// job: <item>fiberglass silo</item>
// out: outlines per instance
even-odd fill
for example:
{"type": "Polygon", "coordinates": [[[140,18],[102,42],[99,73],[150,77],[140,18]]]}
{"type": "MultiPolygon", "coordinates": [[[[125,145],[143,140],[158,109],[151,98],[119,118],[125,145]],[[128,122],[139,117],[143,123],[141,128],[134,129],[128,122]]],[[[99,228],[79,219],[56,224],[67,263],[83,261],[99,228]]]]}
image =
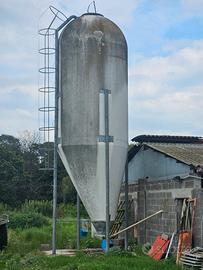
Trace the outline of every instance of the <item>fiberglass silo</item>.
{"type": "Polygon", "coordinates": [[[110,149],[109,153],[110,179],[110,218],[112,222],[115,217],[121,183],[123,177],[128,145],[128,102],[127,79],[127,46],[125,38],[120,29],[111,21],[99,14],[87,13],[76,19],[66,26],[61,34],[59,43],[60,77],[59,121],[59,154],[70,177],[90,217],[96,228],[100,227],[105,224],[106,217],[105,160],[105,143],[101,139],[104,134],[104,95],[101,90],[104,89],[109,89],[109,135],[113,137],[113,141],[109,145],[110,149]]]}

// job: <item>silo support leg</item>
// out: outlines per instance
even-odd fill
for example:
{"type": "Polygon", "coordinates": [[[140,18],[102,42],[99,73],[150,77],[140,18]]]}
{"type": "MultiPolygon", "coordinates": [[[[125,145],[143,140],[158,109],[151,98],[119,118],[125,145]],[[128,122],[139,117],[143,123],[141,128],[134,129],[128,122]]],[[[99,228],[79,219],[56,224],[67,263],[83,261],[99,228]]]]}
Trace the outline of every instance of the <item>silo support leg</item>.
{"type": "Polygon", "coordinates": [[[81,249],[80,248],[80,198],[77,192],[77,250],[81,249]]]}

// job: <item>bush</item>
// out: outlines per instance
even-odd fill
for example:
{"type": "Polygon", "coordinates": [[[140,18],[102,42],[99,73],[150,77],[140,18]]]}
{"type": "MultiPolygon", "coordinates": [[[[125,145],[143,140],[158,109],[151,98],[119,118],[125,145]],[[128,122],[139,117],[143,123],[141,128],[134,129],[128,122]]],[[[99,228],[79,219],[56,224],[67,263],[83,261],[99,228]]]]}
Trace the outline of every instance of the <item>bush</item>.
{"type": "Polygon", "coordinates": [[[6,262],[5,267],[4,269],[7,270],[21,270],[19,263],[20,265],[20,257],[17,253],[17,255],[15,255],[6,262]]]}
{"type": "Polygon", "coordinates": [[[41,227],[45,225],[48,225],[49,223],[46,217],[45,217],[41,214],[33,212],[25,213],[11,212],[9,218],[9,227],[13,229],[19,228],[23,229],[26,228],[37,227],[41,227]]]}
{"type": "MultiPolygon", "coordinates": [[[[60,205],[59,203],[57,210],[57,214],[59,218],[71,217],[73,218],[77,216],[77,213],[76,204],[69,204],[71,203],[67,204],[61,203],[60,205]]],[[[80,212],[81,218],[88,218],[88,215],[85,208],[84,207],[82,203],[81,202],[80,208],[80,212]]]]}
{"type": "Polygon", "coordinates": [[[97,238],[88,238],[85,240],[86,239],[81,239],[81,247],[86,248],[100,248],[101,246],[101,240],[97,238]]]}
{"type": "Polygon", "coordinates": [[[57,208],[57,214],[59,218],[70,217],[76,217],[76,205],[71,204],[67,204],[61,203],[63,204],[59,204],[57,208]]]}
{"type": "Polygon", "coordinates": [[[0,215],[5,214],[10,210],[10,209],[8,205],[3,203],[0,203],[0,215]]]}
{"type": "MultiPolygon", "coordinates": [[[[52,217],[52,210],[53,212],[52,205],[52,201],[44,200],[26,200],[25,203],[22,204],[20,208],[16,209],[16,211],[19,210],[24,213],[28,213],[32,212],[39,213],[43,215],[48,217],[52,217]]],[[[70,204],[72,203],[66,204],[62,203],[58,205],[57,206],[57,214],[58,218],[72,217],[76,217],[77,213],[76,212],[76,204],[70,204]]],[[[81,202],[80,213],[82,218],[88,218],[88,215],[82,203],[81,202]]],[[[0,211],[1,209],[1,203],[0,205],[0,211]]]]}
{"type": "Polygon", "coordinates": [[[52,215],[52,202],[47,200],[26,200],[25,203],[23,203],[21,207],[21,211],[26,213],[29,212],[34,212],[39,213],[45,216],[51,217],[52,215]]]}

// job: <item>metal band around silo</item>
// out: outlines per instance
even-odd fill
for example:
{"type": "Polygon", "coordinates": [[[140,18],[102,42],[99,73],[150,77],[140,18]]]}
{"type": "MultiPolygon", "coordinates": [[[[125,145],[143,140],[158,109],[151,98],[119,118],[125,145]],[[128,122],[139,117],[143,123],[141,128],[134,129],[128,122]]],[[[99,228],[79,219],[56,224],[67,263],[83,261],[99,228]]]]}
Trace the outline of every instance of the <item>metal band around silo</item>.
{"type": "Polygon", "coordinates": [[[98,138],[98,142],[113,142],[113,136],[111,136],[99,135],[98,138]]]}

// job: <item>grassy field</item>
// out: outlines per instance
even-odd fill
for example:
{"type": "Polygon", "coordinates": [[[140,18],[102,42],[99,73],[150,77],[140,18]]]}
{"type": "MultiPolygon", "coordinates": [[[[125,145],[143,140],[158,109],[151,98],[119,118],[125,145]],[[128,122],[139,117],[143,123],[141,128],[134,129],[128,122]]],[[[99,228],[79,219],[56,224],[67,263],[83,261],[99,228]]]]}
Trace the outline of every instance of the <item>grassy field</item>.
{"type": "Polygon", "coordinates": [[[176,270],[180,269],[174,263],[170,262],[158,262],[154,261],[147,257],[139,256],[135,256],[128,254],[111,254],[107,255],[91,256],[79,254],[75,257],[66,257],[62,256],[52,257],[48,257],[37,254],[30,253],[23,257],[16,255],[11,256],[5,254],[4,256],[5,262],[1,261],[0,264],[0,269],[11,270],[46,270],[50,269],[57,270],[126,270],[159,270],[176,270]]]}
{"type": "MultiPolygon", "coordinates": [[[[117,250],[112,251],[108,254],[94,255],[85,255],[81,252],[78,252],[75,257],[55,256],[45,256],[40,250],[41,244],[49,244],[51,247],[51,234],[52,230],[51,225],[51,221],[48,217],[46,226],[24,228],[22,224],[18,225],[18,220],[13,220],[13,224],[9,230],[9,245],[0,255],[0,270],[46,270],[50,269],[57,270],[129,270],[170,270],[176,270],[181,269],[172,261],[157,262],[142,254],[141,249],[137,247],[134,248],[133,252],[124,252],[117,250]],[[15,223],[18,228],[14,228],[15,223]]],[[[76,248],[76,226],[75,222],[71,222],[73,215],[67,216],[60,219],[57,225],[57,248],[76,248]]],[[[100,240],[89,237],[81,239],[81,247],[83,248],[100,247],[100,240]]],[[[34,225],[39,224],[34,221],[32,221],[34,225]]]]}
{"type": "MultiPolygon", "coordinates": [[[[49,270],[47,269],[59,270],[126,270],[136,269],[143,270],[156,270],[160,269],[165,270],[176,270],[181,269],[175,265],[173,261],[161,262],[157,262],[146,256],[141,253],[140,249],[135,250],[133,253],[129,253],[117,251],[111,252],[107,255],[106,254],[98,255],[85,255],[82,253],[77,253],[76,257],[52,256],[48,257],[43,255],[40,249],[40,244],[51,243],[51,227],[49,226],[39,228],[32,228],[20,230],[10,230],[9,237],[10,240],[8,248],[0,254],[0,269],[5,270],[49,270]]],[[[60,224],[58,230],[58,241],[57,248],[75,248],[75,225],[60,224]]],[[[95,247],[99,245],[100,241],[88,238],[86,239],[82,239],[82,247],[95,247]]]]}

